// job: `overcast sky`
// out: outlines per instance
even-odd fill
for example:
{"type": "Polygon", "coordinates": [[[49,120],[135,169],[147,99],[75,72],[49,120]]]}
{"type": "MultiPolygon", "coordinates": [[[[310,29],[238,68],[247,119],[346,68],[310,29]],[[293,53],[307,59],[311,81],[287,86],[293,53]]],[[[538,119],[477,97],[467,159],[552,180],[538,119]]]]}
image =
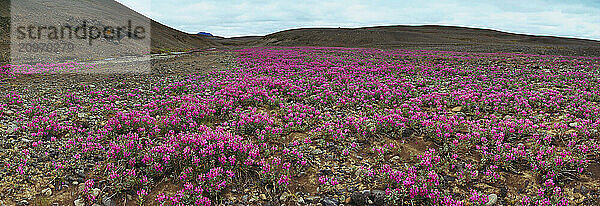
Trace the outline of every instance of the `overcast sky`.
{"type": "Polygon", "coordinates": [[[486,28],[517,33],[583,38],[600,40],[600,0],[498,0],[494,1],[480,0],[451,1],[445,0],[410,1],[392,0],[306,0],[300,1],[286,0],[116,0],[159,22],[189,33],[208,32],[215,35],[228,37],[254,35],[264,35],[287,29],[305,27],[356,27],[386,25],[448,25],[486,28]]]}

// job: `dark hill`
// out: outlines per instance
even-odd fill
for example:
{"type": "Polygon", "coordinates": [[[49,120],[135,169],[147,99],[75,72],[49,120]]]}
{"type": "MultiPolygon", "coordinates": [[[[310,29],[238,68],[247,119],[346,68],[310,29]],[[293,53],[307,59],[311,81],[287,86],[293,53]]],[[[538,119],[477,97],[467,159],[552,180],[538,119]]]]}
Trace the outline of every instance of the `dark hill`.
{"type": "MultiPolygon", "coordinates": [[[[150,19],[135,11],[113,0],[76,1],[68,0],[38,1],[34,0],[20,0],[20,4],[34,8],[49,8],[40,13],[33,10],[30,12],[19,12],[18,15],[29,17],[33,16],[38,18],[47,19],[52,19],[52,21],[66,23],[79,23],[84,20],[98,22],[103,25],[112,25],[124,19],[130,19],[136,22],[146,22],[150,25],[151,43],[151,51],[154,52],[178,50],[185,50],[195,48],[204,48],[220,46],[221,44],[208,39],[182,32],[150,19]],[[62,5],[68,5],[67,9],[62,5]]],[[[11,5],[10,0],[0,0],[0,37],[2,41],[0,43],[0,52],[2,56],[0,62],[6,62],[10,56],[10,35],[11,5]]],[[[85,58],[102,58],[104,55],[91,51],[80,51],[72,57],[78,59],[85,58]]],[[[116,50],[123,49],[123,52],[118,51],[115,53],[128,53],[127,49],[132,50],[136,48],[127,48],[115,46],[110,50],[116,50]]],[[[51,24],[46,22],[31,22],[26,25],[33,24],[51,24]]]]}
{"type": "Polygon", "coordinates": [[[316,46],[339,47],[365,47],[388,48],[427,49],[478,52],[508,52],[542,54],[596,56],[600,56],[600,42],[592,40],[556,37],[517,34],[486,29],[446,26],[432,26],[389,26],[358,28],[311,28],[287,30],[267,35],[255,41],[250,41],[246,44],[257,46],[316,46]]]}

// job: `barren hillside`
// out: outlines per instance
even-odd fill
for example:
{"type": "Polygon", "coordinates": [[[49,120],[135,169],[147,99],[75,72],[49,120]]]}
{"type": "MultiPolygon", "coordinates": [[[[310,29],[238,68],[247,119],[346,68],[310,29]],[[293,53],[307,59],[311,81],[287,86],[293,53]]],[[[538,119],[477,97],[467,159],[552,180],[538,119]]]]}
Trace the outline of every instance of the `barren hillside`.
{"type": "Polygon", "coordinates": [[[255,46],[323,46],[346,47],[406,48],[413,49],[426,49],[480,52],[506,52],[567,55],[600,56],[600,42],[591,40],[517,34],[485,29],[445,26],[387,26],[383,27],[374,27],[350,29],[342,28],[314,28],[286,30],[265,36],[257,41],[247,43],[255,46]]]}
{"type": "MultiPolygon", "coordinates": [[[[68,24],[79,24],[85,20],[92,23],[102,25],[111,25],[124,19],[131,19],[138,22],[148,22],[151,28],[151,48],[152,52],[179,50],[186,50],[196,48],[205,48],[219,46],[220,44],[216,43],[211,40],[188,34],[169,27],[148,18],[113,0],[77,1],[68,1],[64,0],[50,1],[35,1],[25,0],[19,3],[26,5],[31,5],[31,8],[52,8],[50,13],[41,12],[28,14],[18,14],[29,18],[36,15],[50,19],[48,24],[59,21],[68,24]],[[69,4],[69,8],[62,8],[65,3],[69,4]]],[[[2,56],[0,62],[7,62],[10,52],[10,31],[11,7],[10,0],[0,0],[0,11],[1,19],[0,34],[2,41],[0,45],[2,56]]],[[[102,58],[102,54],[99,54],[92,51],[84,51],[74,54],[73,58],[81,59],[75,56],[94,58],[102,58]]],[[[114,49],[124,49],[122,53],[126,53],[133,48],[126,48],[116,44],[114,49]]],[[[44,22],[31,22],[31,24],[44,24],[44,22]]]]}

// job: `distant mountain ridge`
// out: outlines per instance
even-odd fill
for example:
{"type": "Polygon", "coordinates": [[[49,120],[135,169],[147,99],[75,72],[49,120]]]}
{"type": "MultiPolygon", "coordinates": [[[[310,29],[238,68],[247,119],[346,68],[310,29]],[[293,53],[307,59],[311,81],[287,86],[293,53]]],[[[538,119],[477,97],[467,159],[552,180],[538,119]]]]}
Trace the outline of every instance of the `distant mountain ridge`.
{"type": "Polygon", "coordinates": [[[387,48],[426,49],[480,52],[509,52],[539,54],[547,54],[581,56],[600,56],[600,41],[582,39],[518,34],[487,29],[447,26],[427,25],[429,26],[386,26],[355,28],[308,28],[294,29],[273,33],[245,43],[252,46],[316,46],[339,47],[364,47],[387,48]]]}
{"type": "Polygon", "coordinates": [[[208,36],[213,36],[213,34],[206,32],[198,32],[197,35],[208,36]]]}

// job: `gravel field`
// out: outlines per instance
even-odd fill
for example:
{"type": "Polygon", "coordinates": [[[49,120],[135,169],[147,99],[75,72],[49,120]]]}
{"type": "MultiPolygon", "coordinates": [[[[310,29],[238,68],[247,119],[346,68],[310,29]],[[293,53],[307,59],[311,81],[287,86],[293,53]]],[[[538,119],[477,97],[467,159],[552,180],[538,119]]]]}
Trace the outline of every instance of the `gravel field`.
{"type": "Polygon", "coordinates": [[[126,73],[88,72],[97,69],[110,71],[128,64],[122,61],[104,62],[98,68],[72,64],[64,65],[50,73],[11,73],[5,66],[0,75],[0,160],[0,200],[7,205],[192,205],[411,205],[519,205],[562,204],[597,205],[600,199],[599,128],[600,123],[599,62],[599,58],[503,54],[487,54],[414,50],[396,50],[297,47],[293,48],[256,48],[233,50],[208,50],[153,59],[151,71],[126,73]]]}

